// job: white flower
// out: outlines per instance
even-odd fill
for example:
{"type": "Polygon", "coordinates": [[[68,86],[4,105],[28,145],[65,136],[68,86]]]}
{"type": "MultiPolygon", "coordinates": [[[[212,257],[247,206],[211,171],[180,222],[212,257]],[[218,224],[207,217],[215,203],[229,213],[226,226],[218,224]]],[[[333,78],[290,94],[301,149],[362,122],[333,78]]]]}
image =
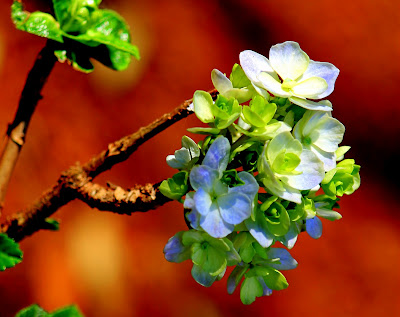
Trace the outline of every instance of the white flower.
{"type": "Polygon", "coordinates": [[[293,132],[294,137],[302,143],[304,148],[311,150],[324,164],[325,171],[329,171],[336,167],[336,157],[335,153],[338,148],[338,146],[342,141],[345,130],[344,125],[334,118],[332,118],[329,112],[317,111],[307,111],[294,127],[293,132]]]}
{"type": "Polygon", "coordinates": [[[317,62],[310,60],[308,56],[300,47],[298,43],[289,41],[272,46],[270,50],[269,59],[251,50],[244,51],[240,53],[240,62],[243,69],[258,93],[265,95],[265,90],[276,96],[287,98],[293,103],[307,109],[312,110],[330,111],[332,107],[331,103],[327,100],[320,101],[316,102],[308,99],[320,99],[324,98],[332,93],[339,71],[334,65],[324,62],[317,62]]]}

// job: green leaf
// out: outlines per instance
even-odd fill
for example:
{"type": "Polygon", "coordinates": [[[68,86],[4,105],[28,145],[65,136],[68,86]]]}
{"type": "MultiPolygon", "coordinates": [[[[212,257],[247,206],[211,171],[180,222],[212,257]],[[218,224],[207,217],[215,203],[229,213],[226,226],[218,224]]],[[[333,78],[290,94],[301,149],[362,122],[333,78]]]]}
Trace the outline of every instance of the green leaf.
{"type": "Polygon", "coordinates": [[[83,317],[82,313],[79,310],[75,305],[71,305],[57,310],[50,314],[49,317],[83,317]]]}
{"type": "Polygon", "coordinates": [[[16,314],[15,317],[50,317],[50,315],[39,306],[36,304],[34,304],[30,306],[23,309],[16,314]]]}
{"type": "Polygon", "coordinates": [[[58,222],[57,220],[50,218],[46,218],[45,221],[44,226],[43,224],[42,229],[54,231],[58,231],[60,226],[59,220],[58,222]]]}
{"type": "Polygon", "coordinates": [[[17,313],[15,317],[83,317],[82,313],[79,310],[75,305],[68,306],[57,310],[52,313],[48,313],[39,306],[37,304],[33,304],[33,305],[23,309],[17,313]]]}
{"type": "Polygon", "coordinates": [[[22,261],[23,253],[20,249],[18,243],[16,243],[13,239],[9,238],[6,234],[0,234],[0,271],[3,271],[8,268],[14,267],[14,266],[22,261]]]}
{"type": "Polygon", "coordinates": [[[187,131],[195,134],[212,135],[217,135],[219,134],[221,130],[216,128],[197,127],[195,128],[188,128],[187,131]]]}
{"type": "Polygon", "coordinates": [[[23,5],[15,0],[11,7],[11,16],[16,28],[22,31],[34,34],[38,36],[47,38],[56,41],[63,43],[62,32],[59,27],[59,23],[49,14],[41,12],[36,12],[30,13],[23,10],[23,5]]]}
{"type": "Polygon", "coordinates": [[[257,277],[246,277],[241,286],[240,293],[240,297],[243,304],[248,305],[254,302],[256,298],[257,297],[261,297],[263,294],[263,288],[259,281],[258,282],[257,277]]]}

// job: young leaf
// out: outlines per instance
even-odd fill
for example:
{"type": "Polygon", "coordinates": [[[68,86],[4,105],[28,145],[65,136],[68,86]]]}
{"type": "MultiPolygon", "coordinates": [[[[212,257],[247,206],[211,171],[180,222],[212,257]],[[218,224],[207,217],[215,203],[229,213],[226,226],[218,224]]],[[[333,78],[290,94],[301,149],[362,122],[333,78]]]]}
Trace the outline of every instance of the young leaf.
{"type": "Polygon", "coordinates": [[[23,309],[16,314],[15,317],[49,317],[50,315],[39,306],[36,304],[34,304],[30,306],[23,309]]]}
{"type": "Polygon", "coordinates": [[[22,261],[23,254],[21,250],[19,249],[19,245],[15,241],[4,234],[0,234],[0,271],[3,271],[8,268],[14,267],[14,266],[22,261]]]}
{"type": "Polygon", "coordinates": [[[59,27],[59,23],[49,14],[41,12],[36,12],[30,13],[23,10],[22,3],[15,1],[14,2],[11,7],[11,16],[16,28],[22,31],[24,31],[43,37],[56,41],[63,43],[62,32],[59,27]]]}

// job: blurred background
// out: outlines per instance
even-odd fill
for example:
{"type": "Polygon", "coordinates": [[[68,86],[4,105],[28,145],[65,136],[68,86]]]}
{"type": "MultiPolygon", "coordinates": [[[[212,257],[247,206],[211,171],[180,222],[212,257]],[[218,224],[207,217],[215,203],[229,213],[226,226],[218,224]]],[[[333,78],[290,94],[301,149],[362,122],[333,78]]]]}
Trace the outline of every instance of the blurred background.
{"type": "MultiPolygon", "coordinates": [[[[39,103],[29,128],[28,135],[9,188],[4,213],[0,219],[30,204],[57,180],[60,172],[77,162],[84,162],[107,147],[108,143],[133,132],[174,108],[198,89],[211,90],[210,72],[214,67],[228,74],[242,50],[251,49],[268,56],[269,46],[289,40],[297,41],[312,60],[331,62],[341,70],[334,93],[329,97],[334,106],[333,115],[346,125],[344,144],[353,146],[348,155],[361,165],[362,187],[351,196],[343,197],[340,210],[344,219],[334,223],[323,220],[323,235],[317,242],[303,234],[291,253],[300,264],[296,270],[284,272],[290,285],[288,289],[260,299],[250,306],[241,305],[238,289],[234,295],[226,294],[226,278],[207,289],[197,284],[190,276],[191,263],[174,264],[165,261],[162,251],[167,240],[177,232],[186,228],[179,203],[171,203],[148,213],[122,216],[91,209],[81,202],[75,201],[60,209],[54,217],[61,220],[60,232],[40,232],[23,240],[24,262],[0,274],[0,317],[8,317],[32,303],[37,303],[49,311],[75,302],[87,317],[124,316],[240,316],[254,313],[263,316],[400,316],[400,238],[398,164],[400,152],[400,106],[398,100],[400,77],[400,2],[375,0],[278,1],[246,0],[189,1],[185,0],[104,0],[102,6],[119,11],[131,27],[132,41],[139,46],[142,57],[141,62],[133,61],[128,70],[118,74],[97,63],[93,74],[78,73],[66,64],[57,64],[43,92],[44,99],[39,103]]],[[[37,54],[45,44],[45,39],[15,30],[9,17],[10,1],[2,0],[0,26],[0,130],[5,133],[8,123],[12,121],[24,82],[37,54]]],[[[180,140],[186,129],[200,123],[192,116],[165,131],[144,145],[128,160],[97,178],[100,183],[111,182],[127,188],[139,183],[156,182],[171,176],[175,172],[165,164],[165,157],[180,147],[180,140]]],[[[27,9],[50,12],[50,0],[24,0],[27,9]]]]}

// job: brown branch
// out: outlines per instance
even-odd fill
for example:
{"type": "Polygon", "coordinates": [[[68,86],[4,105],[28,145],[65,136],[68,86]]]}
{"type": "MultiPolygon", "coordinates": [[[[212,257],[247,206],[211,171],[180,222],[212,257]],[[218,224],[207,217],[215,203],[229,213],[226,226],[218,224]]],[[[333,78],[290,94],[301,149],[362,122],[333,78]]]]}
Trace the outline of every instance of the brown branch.
{"type": "Polygon", "coordinates": [[[3,206],[4,200],[9,182],[21,150],[24,144],[28,126],[37,104],[41,98],[41,91],[57,60],[52,49],[50,40],[43,49],[39,53],[31,70],[28,75],[26,82],[21,95],[18,108],[13,121],[9,126],[7,132],[7,141],[0,159],[0,213],[3,206]]]}
{"type": "MultiPolygon", "coordinates": [[[[188,116],[192,112],[186,108],[192,103],[192,99],[184,102],[170,113],[166,114],[147,126],[140,129],[136,132],[108,145],[108,149],[95,156],[82,166],[76,165],[63,172],[55,185],[43,194],[39,199],[26,209],[7,218],[6,222],[0,225],[0,233],[4,233],[18,241],[45,227],[45,220],[61,207],[75,199],[80,199],[91,207],[122,214],[130,214],[135,211],[148,211],[170,201],[158,191],[158,184],[154,185],[136,186],[128,192],[117,188],[113,190],[104,188],[97,184],[92,184],[91,180],[101,173],[109,169],[114,165],[125,160],[142,144],[171,125],[188,116]]],[[[209,92],[215,100],[217,91],[213,90],[209,92]]]]}
{"type": "Polygon", "coordinates": [[[84,202],[91,207],[104,211],[108,211],[120,214],[130,215],[134,212],[145,212],[158,207],[170,201],[172,201],[160,193],[159,188],[160,183],[157,184],[136,185],[133,189],[125,190],[118,186],[114,189],[104,187],[98,184],[88,182],[77,190],[77,198],[84,202]]]}

